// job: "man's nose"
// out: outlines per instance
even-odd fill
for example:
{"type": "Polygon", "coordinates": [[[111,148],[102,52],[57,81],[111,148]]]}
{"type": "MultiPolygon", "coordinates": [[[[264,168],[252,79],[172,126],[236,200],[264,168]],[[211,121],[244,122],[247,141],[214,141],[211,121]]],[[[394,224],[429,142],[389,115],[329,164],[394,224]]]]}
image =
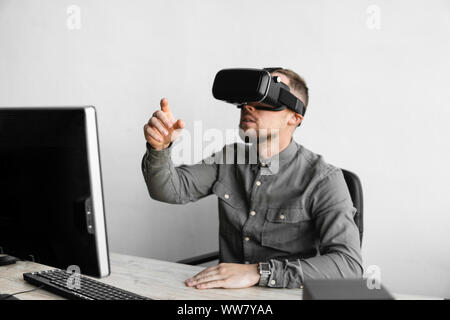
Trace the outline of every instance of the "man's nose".
{"type": "Polygon", "coordinates": [[[243,108],[245,112],[249,112],[251,113],[255,112],[256,108],[253,106],[247,104],[242,107],[242,110],[243,108]]]}

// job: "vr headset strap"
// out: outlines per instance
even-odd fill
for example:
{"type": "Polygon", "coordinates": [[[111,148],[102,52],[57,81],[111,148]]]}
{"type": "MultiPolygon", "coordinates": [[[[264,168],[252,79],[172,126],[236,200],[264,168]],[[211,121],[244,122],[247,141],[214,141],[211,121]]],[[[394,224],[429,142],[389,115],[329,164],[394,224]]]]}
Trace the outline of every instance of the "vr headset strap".
{"type": "Polygon", "coordinates": [[[270,73],[271,73],[277,70],[281,70],[284,68],[280,67],[267,67],[262,69],[265,70],[269,72],[270,73]]]}
{"type": "Polygon", "coordinates": [[[280,92],[279,94],[278,101],[290,109],[302,115],[303,116],[305,112],[305,109],[303,103],[289,91],[283,88],[280,88],[280,92]]]}
{"type": "MultiPolygon", "coordinates": [[[[305,108],[302,102],[290,92],[287,86],[286,85],[286,89],[282,87],[279,90],[278,97],[278,101],[290,109],[304,116],[305,110],[305,108]]],[[[262,69],[265,70],[271,73],[277,70],[281,70],[284,68],[280,67],[267,67],[262,69]]],[[[273,109],[273,111],[282,110],[283,108],[284,107],[280,107],[276,109],[273,109]]]]}

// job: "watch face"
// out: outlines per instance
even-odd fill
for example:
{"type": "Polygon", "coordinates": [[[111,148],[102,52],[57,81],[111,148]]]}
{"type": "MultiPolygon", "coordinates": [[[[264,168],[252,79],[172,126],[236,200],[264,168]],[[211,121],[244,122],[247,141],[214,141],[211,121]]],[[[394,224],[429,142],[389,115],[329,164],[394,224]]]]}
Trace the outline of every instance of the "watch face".
{"type": "Polygon", "coordinates": [[[268,263],[260,263],[260,272],[262,273],[266,273],[270,272],[270,267],[268,263]]]}

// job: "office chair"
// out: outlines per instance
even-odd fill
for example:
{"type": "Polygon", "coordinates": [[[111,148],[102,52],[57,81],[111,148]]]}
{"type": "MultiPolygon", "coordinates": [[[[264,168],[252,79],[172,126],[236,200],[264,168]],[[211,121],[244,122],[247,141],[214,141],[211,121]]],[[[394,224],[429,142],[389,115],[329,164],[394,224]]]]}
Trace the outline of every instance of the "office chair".
{"type": "MultiPolygon", "coordinates": [[[[355,214],[354,219],[359,231],[360,241],[362,246],[363,232],[363,199],[362,186],[360,180],[357,175],[352,172],[342,169],[345,181],[349,190],[350,195],[354,206],[357,210],[355,214]]],[[[212,261],[219,259],[219,252],[217,251],[177,261],[177,263],[192,265],[197,265],[212,261]]]]}

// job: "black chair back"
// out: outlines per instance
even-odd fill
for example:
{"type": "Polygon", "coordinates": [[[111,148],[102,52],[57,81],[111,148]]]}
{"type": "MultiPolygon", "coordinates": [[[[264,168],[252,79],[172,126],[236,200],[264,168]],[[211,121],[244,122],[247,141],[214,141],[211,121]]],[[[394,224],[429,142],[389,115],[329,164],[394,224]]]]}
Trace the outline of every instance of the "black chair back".
{"type": "Polygon", "coordinates": [[[354,220],[359,230],[360,240],[362,246],[363,234],[363,198],[362,185],[357,175],[352,172],[342,169],[343,175],[349,190],[353,205],[357,210],[355,215],[354,220]]]}

